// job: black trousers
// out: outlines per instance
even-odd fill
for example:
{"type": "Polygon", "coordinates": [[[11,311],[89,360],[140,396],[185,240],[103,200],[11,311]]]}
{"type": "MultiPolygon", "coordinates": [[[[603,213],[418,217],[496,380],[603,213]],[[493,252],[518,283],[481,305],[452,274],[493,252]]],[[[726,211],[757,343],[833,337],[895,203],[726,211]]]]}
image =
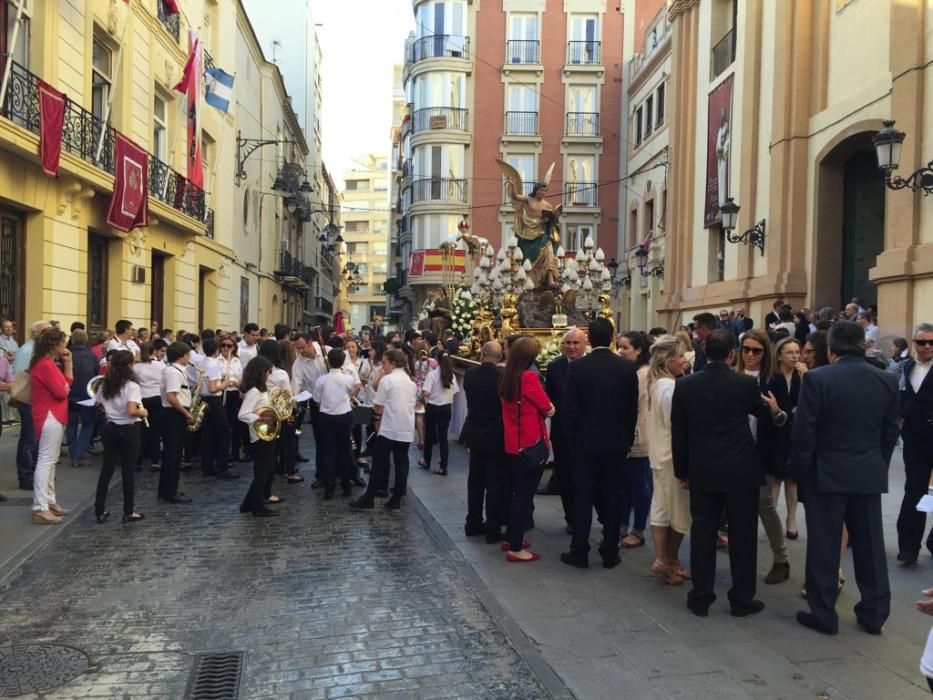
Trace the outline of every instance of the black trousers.
{"type": "Polygon", "coordinates": [[[123,497],[123,513],[130,516],[134,511],[134,488],[135,466],[140,447],[140,424],[120,425],[108,422],[103,435],[103,453],[102,466],[96,489],[95,514],[100,515],[105,512],[107,492],[118,460],[121,466],[123,497]]]}
{"type": "Polygon", "coordinates": [[[274,472],[291,476],[297,472],[296,466],[297,446],[296,423],[291,423],[283,420],[280,434],[278,440],[274,441],[276,448],[276,459],[274,472]]]}
{"type": "Polygon", "coordinates": [[[381,435],[377,435],[373,440],[373,459],[371,475],[363,498],[371,500],[375,497],[376,491],[388,482],[390,463],[390,457],[394,461],[395,469],[395,479],[393,491],[393,497],[399,498],[407,492],[407,481],[409,470],[409,458],[408,453],[411,443],[392,440],[381,435]]]}
{"type": "Polygon", "coordinates": [[[572,520],[573,534],[570,547],[571,553],[587,554],[590,549],[589,541],[594,505],[603,525],[603,543],[599,550],[603,558],[612,558],[618,554],[622,495],[624,454],[599,454],[582,452],[574,464],[572,481],[573,485],[572,520]]]}
{"type": "Polygon", "coordinates": [[[573,456],[571,447],[562,429],[551,429],[551,441],[554,454],[553,470],[556,478],[566,522],[571,525],[573,514],[573,456]]]}
{"type": "Polygon", "coordinates": [[[321,413],[319,417],[319,432],[320,440],[317,446],[320,456],[320,477],[324,484],[326,490],[332,492],[338,480],[344,488],[350,486],[350,479],[353,473],[353,459],[351,442],[352,412],[339,415],[333,415],[321,413]]]}
{"type": "Polygon", "coordinates": [[[206,476],[226,471],[229,466],[229,458],[231,435],[232,430],[227,418],[222,397],[214,396],[201,397],[207,406],[201,430],[201,463],[202,473],[206,476]]]}
{"type": "MultiPolygon", "coordinates": [[[[691,547],[690,551],[693,588],[688,594],[688,605],[701,609],[708,608],[715,600],[714,585],[716,574],[717,538],[721,514],[725,511],[729,525],[729,553],[732,582],[728,597],[732,605],[741,607],[749,604],[755,598],[756,584],[759,486],[753,484],[745,487],[723,492],[708,492],[690,488],[690,507],[693,520],[690,535],[691,547]]],[[[841,535],[836,540],[837,557],[841,535]]]]}
{"type": "Polygon", "coordinates": [[[501,536],[502,528],[508,523],[511,476],[505,454],[501,448],[485,449],[481,447],[472,447],[469,453],[468,493],[466,527],[477,531],[484,527],[483,510],[485,499],[485,534],[490,537],[501,536]]]}
{"type": "Polygon", "coordinates": [[[238,413],[242,403],[242,399],[239,391],[226,391],[225,396],[224,410],[227,418],[227,422],[231,429],[230,440],[230,458],[239,457],[242,448],[244,435],[244,428],[246,428],[245,435],[247,445],[249,441],[248,432],[248,426],[244,423],[240,422],[238,418],[238,413]]]}
{"type": "Polygon", "coordinates": [[[161,424],[163,408],[161,402],[161,396],[143,398],[143,406],[148,412],[148,428],[141,423],[141,445],[138,460],[147,459],[154,465],[159,464],[161,450],[162,428],[161,424]]]}
{"type": "Polygon", "coordinates": [[[265,500],[269,495],[266,490],[272,476],[276,450],[275,441],[266,441],[258,440],[251,444],[253,457],[253,478],[247,493],[241,506],[245,511],[260,512],[266,509],[265,500]]]}
{"type": "MultiPolygon", "coordinates": [[[[835,608],[838,591],[838,572],[840,560],[840,547],[843,523],[848,529],[856,580],[862,598],[854,608],[857,618],[868,627],[881,627],[890,614],[890,589],[884,543],[881,502],[881,494],[859,495],[819,492],[810,475],[807,480],[806,518],[808,537],[806,560],[807,603],[820,625],[832,630],[838,630],[838,618],[835,608]]],[[[732,528],[730,522],[730,551],[732,546],[732,528]]]]}
{"type": "Polygon", "coordinates": [[[927,492],[933,464],[933,431],[916,431],[907,429],[902,433],[903,445],[903,456],[905,467],[905,491],[897,521],[898,551],[916,557],[919,553],[923,540],[926,522],[926,513],[917,511],[916,506],[919,501],[927,492]]]}
{"type": "Polygon", "coordinates": [[[431,465],[431,454],[434,450],[434,444],[440,446],[441,460],[441,469],[447,470],[447,457],[449,453],[447,442],[447,432],[450,428],[450,403],[443,406],[437,406],[429,403],[424,406],[424,461],[431,465]]]}
{"type": "Polygon", "coordinates": [[[184,441],[189,434],[187,430],[187,423],[184,415],[171,407],[162,410],[163,448],[158,493],[162,498],[172,498],[177,495],[179,479],[179,469],[184,441]]]}
{"type": "Polygon", "coordinates": [[[520,462],[518,455],[506,454],[506,460],[511,478],[511,500],[508,523],[507,536],[511,551],[516,552],[520,551],[526,527],[533,514],[533,499],[544,468],[529,469],[520,462]]]}

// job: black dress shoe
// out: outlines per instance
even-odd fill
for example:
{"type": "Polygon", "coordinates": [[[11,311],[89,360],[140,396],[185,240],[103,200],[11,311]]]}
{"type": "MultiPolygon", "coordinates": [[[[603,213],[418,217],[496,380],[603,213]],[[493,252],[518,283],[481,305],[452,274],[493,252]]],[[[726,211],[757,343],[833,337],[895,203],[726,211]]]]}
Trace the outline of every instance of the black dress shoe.
{"type": "Polygon", "coordinates": [[[374,503],[372,499],[366,498],[365,496],[349,503],[350,510],[357,511],[361,511],[372,510],[374,507],[374,503]]]}
{"type": "Polygon", "coordinates": [[[295,458],[295,461],[301,463],[305,463],[310,461],[309,458],[305,457],[301,454],[297,454],[295,458]]]}
{"type": "Polygon", "coordinates": [[[819,623],[812,613],[804,611],[798,611],[796,614],[796,620],[799,624],[827,635],[836,635],[838,630],[825,627],[819,623]]]}
{"type": "Polygon", "coordinates": [[[902,563],[908,566],[912,566],[918,564],[918,555],[903,552],[899,552],[897,556],[897,561],[902,563]]]}
{"type": "Polygon", "coordinates": [[[315,489],[324,487],[324,482],[320,479],[316,478],[311,482],[310,487],[310,488],[315,489]]]}
{"type": "Polygon", "coordinates": [[[347,485],[342,487],[342,496],[345,497],[350,497],[352,494],[352,487],[349,485],[347,485]]]}
{"type": "Polygon", "coordinates": [[[356,476],[351,479],[352,484],[358,487],[364,488],[367,486],[367,482],[359,476],[356,476]]]}
{"type": "Polygon", "coordinates": [[[216,473],[216,478],[221,479],[229,480],[238,479],[239,475],[232,472],[228,470],[225,470],[220,472],[216,473]]]}
{"type": "Polygon", "coordinates": [[[110,512],[105,511],[105,512],[96,515],[97,523],[101,524],[105,523],[110,517],[110,512]]]}
{"type": "Polygon", "coordinates": [[[579,556],[581,555],[570,553],[561,553],[560,560],[565,564],[584,569],[589,568],[589,564],[587,555],[579,556]]]}
{"type": "Polygon", "coordinates": [[[178,504],[188,504],[192,502],[192,499],[181,494],[177,494],[174,496],[161,498],[165,503],[178,504]]]}
{"type": "Polygon", "coordinates": [[[485,535],[485,529],[483,525],[465,525],[464,530],[467,537],[485,535]]]}
{"type": "Polygon", "coordinates": [[[276,517],[280,515],[278,512],[268,509],[261,510],[252,512],[253,517],[276,517]]]}
{"type": "Polygon", "coordinates": [[[383,504],[386,509],[391,510],[399,510],[401,506],[401,498],[394,495],[390,498],[383,504]]]}
{"type": "Polygon", "coordinates": [[[869,625],[860,619],[857,619],[857,623],[860,628],[867,633],[871,635],[877,636],[881,635],[882,631],[881,626],[877,626],[869,625]]]}
{"type": "Polygon", "coordinates": [[[691,604],[689,601],[687,604],[688,609],[696,616],[701,617],[708,617],[709,606],[705,606],[697,604],[691,604]]]}
{"type": "Polygon", "coordinates": [[[731,609],[731,614],[735,617],[743,617],[759,613],[765,608],[765,604],[759,600],[753,600],[748,603],[740,605],[733,605],[731,609]]]}
{"type": "Polygon", "coordinates": [[[145,514],[124,514],[122,518],[122,523],[132,523],[140,521],[145,518],[145,514]]]}
{"type": "Polygon", "coordinates": [[[604,568],[609,569],[615,568],[617,566],[621,563],[621,558],[618,553],[615,556],[605,557],[602,558],[604,568]]]}

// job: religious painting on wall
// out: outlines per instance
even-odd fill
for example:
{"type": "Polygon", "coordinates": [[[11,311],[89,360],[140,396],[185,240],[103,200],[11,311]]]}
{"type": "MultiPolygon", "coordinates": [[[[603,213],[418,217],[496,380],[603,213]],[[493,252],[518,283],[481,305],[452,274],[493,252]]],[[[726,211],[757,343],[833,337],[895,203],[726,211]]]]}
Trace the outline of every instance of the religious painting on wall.
{"type": "Polygon", "coordinates": [[[718,226],[721,222],[720,208],[731,194],[729,190],[730,160],[731,149],[733,77],[731,74],[710,93],[708,111],[708,126],[707,173],[704,218],[704,227],[708,228],[718,226]]]}

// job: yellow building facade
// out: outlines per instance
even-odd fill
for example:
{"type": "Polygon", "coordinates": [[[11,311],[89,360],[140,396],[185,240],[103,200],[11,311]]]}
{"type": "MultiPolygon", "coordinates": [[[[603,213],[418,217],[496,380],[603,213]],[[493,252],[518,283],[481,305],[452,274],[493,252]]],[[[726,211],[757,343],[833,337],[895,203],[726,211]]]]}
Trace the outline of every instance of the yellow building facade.
{"type": "Polygon", "coordinates": [[[918,191],[888,189],[877,165],[872,139],[888,118],[907,134],[897,174],[906,177],[933,158],[933,74],[927,57],[933,49],[933,4],[927,0],[791,0],[765,3],[748,0],[671,0],[668,5],[672,34],[670,97],[670,169],[668,181],[665,295],[659,304],[661,325],[678,326],[700,311],[746,306],[758,325],[778,296],[798,308],[842,307],[852,296],[878,308],[882,334],[906,335],[914,324],[933,318],[933,201],[918,191]],[[722,193],[740,206],[735,235],[758,228],[765,232],[762,250],[747,243],[731,243],[720,226],[715,198],[722,193]],[[727,155],[717,164],[717,151],[727,155]]]}
{"type": "MultiPolygon", "coordinates": [[[[236,12],[233,0],[179,0],[180,15],[167,14],[161,0],[135,0],[128,4],[103,0],[29,0],[25,3],[0,118],[0,219],[2,223],[0,315],[14,319],[20,332],[35,319],[56,319],[66,328],[74,321],[85,322],[91,330],[110,328],[122,317],[144,328],[152,321],[175,330],[237,326],[227,309],[230,283],[232,208],[218,205],[232,200],[234,117],[202,104],[201,139],[204,164],[204,192],[190,186],[178,194],[186,168],[184,96],[174,90],[188,56],[188,25],[199,26],[207,63],[223,67],[233,64],[236,12]],[[105,218],[114,183],[111,128],[121,132],[149,153],[149,225],[125,234],[106,226],[105,218]],[[41,79],[68,96],[59,178],[49,178],[39,167],[37,81],[41,79]],[[96,154],[108,101],[112,102],[100,157],[96,154]]],[[[3,40],[10,46],[18,3],[0,0],[9,30],[3,40]]]]}

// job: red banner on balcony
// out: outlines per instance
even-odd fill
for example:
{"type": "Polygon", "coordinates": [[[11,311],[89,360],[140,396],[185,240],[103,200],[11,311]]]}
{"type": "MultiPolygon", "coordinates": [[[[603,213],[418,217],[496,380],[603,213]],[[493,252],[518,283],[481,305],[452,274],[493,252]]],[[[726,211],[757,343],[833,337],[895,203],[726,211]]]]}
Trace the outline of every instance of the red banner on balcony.
{"type": "Polygon", "coordinates": [[[114,163],[115,180],[113,193],[106,218],[106,224],[127,233],[135,227],[148,225],[148,153],[115,130],[114,163]]]}
{"type": "Polygon", "coordinates": [[[42,169],[45,174],[51,177],[57,177],[59,173],[66,100],[66,96],[43,81],[38,79],[40,124],[39,145],[42,169]]]}

